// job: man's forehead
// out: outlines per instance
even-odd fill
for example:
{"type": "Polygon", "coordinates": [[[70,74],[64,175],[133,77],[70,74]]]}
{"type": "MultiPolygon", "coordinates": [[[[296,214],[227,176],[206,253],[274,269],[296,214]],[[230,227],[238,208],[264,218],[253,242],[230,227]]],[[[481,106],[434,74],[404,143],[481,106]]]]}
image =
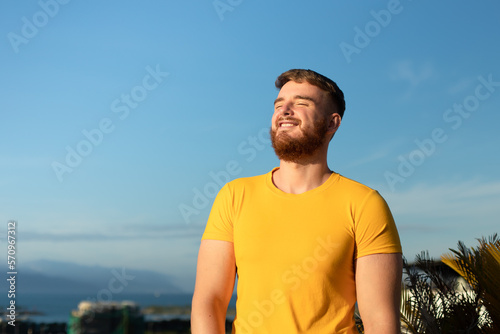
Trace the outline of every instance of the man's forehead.
{"type": "Polygon", "coordinates": [[[286,97],[288,98],[297,96],[298,97],[308,97],[312,99],[317,100],[323,98],[327,93],[320,88],[307,82],[301,82],[301,83],[293,81],[289,81],[280,89],[277,100],[280,100],[286,97]]]}

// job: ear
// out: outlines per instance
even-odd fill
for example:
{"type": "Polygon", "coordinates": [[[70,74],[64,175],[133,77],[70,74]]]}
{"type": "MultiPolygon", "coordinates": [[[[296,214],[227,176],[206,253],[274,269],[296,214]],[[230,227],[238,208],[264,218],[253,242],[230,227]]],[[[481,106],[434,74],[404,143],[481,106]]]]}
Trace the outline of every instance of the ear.
{"type": "Polygon", "coordinates": [[[341,123],[341,118],[339,114],[338,113],[334,113],[328,116],[328,133],[334,135],[338,129],[341,123]]]}

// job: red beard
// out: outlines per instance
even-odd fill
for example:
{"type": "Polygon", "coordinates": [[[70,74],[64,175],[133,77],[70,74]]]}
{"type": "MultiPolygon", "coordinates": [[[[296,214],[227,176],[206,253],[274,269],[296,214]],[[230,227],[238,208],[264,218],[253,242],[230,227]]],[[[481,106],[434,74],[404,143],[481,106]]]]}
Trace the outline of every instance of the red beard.
{"type": "Polygon", "coordinates": [[[327,128],[327,124],[325,120],[319,120],[314,123],[312,127],[304,128],[302,132],[302,136],[298,138],[291,137],[289,134],[284,131],[278,134],[276,129],[275,131],[272,126],[270,132],[272,144],[276,154],[280,160],[298,163],[311,156],[324,144],[326,138],[327,128]]]}

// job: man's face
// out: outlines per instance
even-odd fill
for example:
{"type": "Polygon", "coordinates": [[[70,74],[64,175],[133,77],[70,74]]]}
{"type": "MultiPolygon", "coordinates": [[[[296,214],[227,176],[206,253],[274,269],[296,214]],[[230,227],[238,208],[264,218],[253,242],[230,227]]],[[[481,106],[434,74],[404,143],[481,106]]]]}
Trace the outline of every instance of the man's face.
{"type": "Polygon", "coordinates": [[[306,82],[300,83],[288,81],[281,89],[275,102],[274,114],[272,118],[271,135],[272,145],[279,159],[286,161],[298,162],[314,154],[320,147],[324,145],[327,139],[329,114],[325,111],[332,107],[326,92],[317,87],[306,82]]]}

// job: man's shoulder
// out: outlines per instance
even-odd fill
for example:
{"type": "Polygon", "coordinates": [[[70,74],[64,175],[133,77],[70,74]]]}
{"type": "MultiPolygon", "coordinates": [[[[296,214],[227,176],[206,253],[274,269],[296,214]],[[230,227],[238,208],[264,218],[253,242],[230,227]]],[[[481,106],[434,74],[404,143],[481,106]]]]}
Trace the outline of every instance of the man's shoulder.
{"type": "Polygon", "coordinates": [[[363,197],[367,196],[371,194],[378,194],[377,190],[365,184],[339,174],[337,183],[338,187],[341,187],[343,193],[348,194],[355,195],[363,197]]]}
{"type": "Polygon", "coordinates": [[[361,191],[366,191],[370,192],[375,190],[367,185],[355,180],[340,174],[338,174],[339,176],[339,181],[343,186],[350,187],[354,189],[358,189],[361,191]]]}
{"type": "Polygon", "coordinates": [[[254,176],[244,177],[237,178],[227,183],[227,187],[228,186],[232,188],[237,188],[250,186],[261,185],[265,185],[266,183],[266,177],[267,179],[269,173],[258,175],[254,176]]]}

